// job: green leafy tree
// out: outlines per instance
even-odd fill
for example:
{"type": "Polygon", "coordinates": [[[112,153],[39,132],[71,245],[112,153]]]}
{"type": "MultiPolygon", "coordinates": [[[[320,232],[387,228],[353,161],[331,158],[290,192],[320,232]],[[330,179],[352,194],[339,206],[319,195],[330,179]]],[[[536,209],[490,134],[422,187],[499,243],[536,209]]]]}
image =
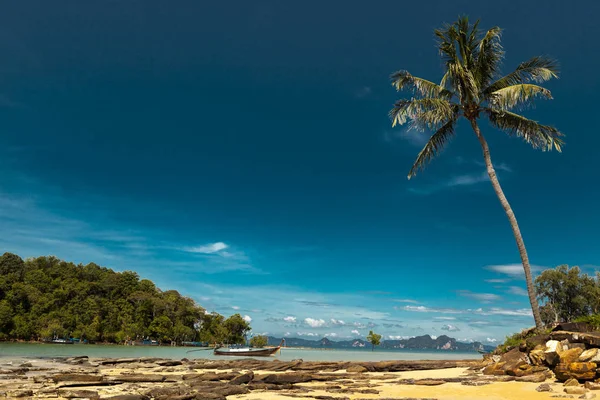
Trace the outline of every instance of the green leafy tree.
{"type": "Polygon", "coordinates": [[[173,324],[167,315],[163,315],[158,317],[153,320],[149,327],[150,334],[158,340],[165,342],[170,341],[173,336],[173,324]]]}
{"type": "Polygon", "coordinates": [[[581,273],[579,267],[575,266],[570,268],[566,265],[561,265],[553,269],[549,269],[544,271],[536,278],[535,283],[539,299],[542,304],[541,311],[542,320],[546,324],[550,324],[554,322],[560,322],[571,321],[580,317],[598,313],[600,310],[600,286],[597,279],[581,273]]]}
{"type": "Polygon", "coordinates": [[[268,345],[268,340],[267,336],[263,335],[256,335],[258,336],[253,336],[250,340],[250,346],[257,348],[262,348],[268,345]]]}
{"type": "Polygon", "coordinates": [[[366,338],[368,342],[372,344],[372,351],[374,351],[375,346],[379,346],[382,336],[373,332],[374,331],[370,330],[369,333],[366,338]]]}
{"type": "Polygon", "coordinates": [[[236,313],[231,316],[225,320],[223,324],[226,330],[227,334],[227,339],[228,343],[244,343],[246,334],[250,331],[250,326],[248,322],[241,317],[241,315],[236,313]]]}
{"type": "Polygon", "coordinates": [[[468,121],[480,144],[489,178],[510,223],[524,269],[528,293],[536,326],[542,329],[542,322],[534,288],[529,260],[516,217],[501,187],[490,156],[489,146],[479,127],[479,120],[486,116],[492,126],[524,140],[536,149],[560,151],[563,144],[562,135],[556,128],[540,124],[513,111],[530,105],[536,98],[552,99],[550,91],[536,84],[558,77],[557,62],[544,57],[535,57],[519,65],[514,72],[501,77],[500,67],[504,54],[500,41],[501,30],[497,26],[485,32],[480,31],[478,22],[471,24],[466,16],[453,23],[434,31],[439,41],[439,50],[445,65],[445,72],[439,84],[414,76],[403,70],[392,74],[391,79],[397,90],[413,90],[414,97],[397,101],[390,113],[393,126],[408,124],[411,129],[434,132],[420,153],[408,175],[409,180],[444,148],[454,136],[457,122],[462,116],[468,121]]]}

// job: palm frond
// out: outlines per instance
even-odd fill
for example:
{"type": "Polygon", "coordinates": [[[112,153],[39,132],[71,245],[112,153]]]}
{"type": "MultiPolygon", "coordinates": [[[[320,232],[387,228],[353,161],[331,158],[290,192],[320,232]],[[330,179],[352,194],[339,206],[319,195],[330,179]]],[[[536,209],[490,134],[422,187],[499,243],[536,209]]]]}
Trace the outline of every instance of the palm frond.
{"type": "Polygon", "coordinates": [[[422,132],[426,130],[435,131],[443,125],[450,119],[456,119],[459,111],[459,106],[455,104],[450,104],[450,110],[446,107],[440,107],[434,108],[415,114],[410,121],[410,129],[415,129],[422,132]]]}
{"type": "Polygon", "coordinates": [[[504,52],[500,42],[501,36],[501,29],[498,27],[494,27],[487,31],[487,32],[480,42],[477,51],[477,58],[475,70],[476,78],[481,88],[486,87],[499,72],[500,63],[504,56],[504,52]]]}
{"type": "Polygon", "coordinates": [[[438,115],[442,118],[442,116],[446,116],[446,119],[453,114],[452,104],[448,100],[437,98],[423,98],[419,99],[404,99],[397,101],[392,109],[389,113],[389,115],[392,120],[392,127],[404,124],[410,120],[415,120],[418,116],[430,111],[432,112],[431,116],[438,115]]]}
{"type": "Polygon", "coordinates": [[[460,102],[467,101],[479,102],[479,90],[478,85],[471,71],[465,67],[460,63],[455,64],[449,63],[447,66],[447,74],[444,83],[449,82],[453,89],[459,96],[460,102]]]}
{"type": "Polygon", "coordinates": [[[542,125],[535,121],[526,118],[520,115],[504,110],[497,110],[489,108],[485,109],[492,124],[498,128],[505,131],[510,135],[514,135],[522,138],[534,148],[550,152],[553,148],[560,152],[564,142],[561,137],[565,136],[555,128],[550,126],[542,125]]]}
{"type": "Polygon", "coordinates": [[[558,64],[555,60],[546,57],[538,56],[520,64],[515,71],[499,79],[487,87],[484,91],[484,93],[488,94],[512,85],[531,82],[541,83],[549,80],[553,78],[558,78],[559,69],[558,64]]]}
{"type": "Polygon", "coordinates": [[[448,63],[456,63],[460,62],[458,55],[456,46],[458,35],[458,33],[455,26],[450,24],[445,24],[442,29],[437,29],[433,32],[438,39],[438,47],[440,54],[444,60],[448,63]]]}
{"type": "Polygon", "coordinates": [[[432,98],[437,97],[448,98],[452,97],[452,92],[448,91],[442,86],[430,81],[410,75],[409,71],[401,70],[392,74],[391,77],[392,85],[399,91],[408,87],[423,96],[432,98]]]}
{"type": "Polygon", "coordinates": [[[494,108],[498,108],[504,110],[509,110],[519,105],[525,105],[531,102],[536,97],[542,97],[548,99],[552,99],[551,92],[547,89],[537,85],[531,84],[518,84],[503,88],[494,92],[489,95],[489,99],[490,105],[494,108]]]}
{"type": "Polygon", "coordinates": [[[408,175],[408,179],[411,179],[418,171],[423,169],[435,156],[439,154],[454,134],[454,130],[456,122],[454,118],[448,121],[435,132],[424,147],[420,152],[408,175]]]}

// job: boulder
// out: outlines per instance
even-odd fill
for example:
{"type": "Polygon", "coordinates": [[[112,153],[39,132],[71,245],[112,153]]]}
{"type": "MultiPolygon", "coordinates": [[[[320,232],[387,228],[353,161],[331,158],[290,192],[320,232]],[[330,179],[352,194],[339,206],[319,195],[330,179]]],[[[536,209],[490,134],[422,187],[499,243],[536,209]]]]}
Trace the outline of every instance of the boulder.
{"type": "Polygon", "coordinates": [[[569,378],[564,382],[563,386],[579,386],[579,382],[578,380],[573,378],[569,378]]]}
{"type": "Polygon", "coordinates": [[[415,385],[428,386],[437,386],[445,383],[447,382],[443,380],[425,379],[421,379],[419,380],[415,380],[414,383],[415,385]]]}
{"type": "Polygon", "coordinates": [[[550,336],[546,334],[540,334],[542,335],[537,335],[530,337],[525,340],[526,346],[528,350],[532,350],[536,348],[544,346],[549,339],[550,341],[550,336]]]}
{"type": "Polygon", "coordinates": [[[584,387],[578,386],[571,386],[569,387],[565,387],[564,390],[567,394],[581,395],[586,393],[586,389],[584,387]]]}
{"type": "Polygon", "coordinates": [[[593,328],[587,323],[583,322],[563,322],[565,323],[560,323],[553,328],[553,331],[562,331],[583,332],[592,332],[593,328]]]}
{"type": "Polygon", "coordinates": [[[546,344],[546,348],[544,354],[544,358],[547,364],[551,366],[557,365],[560,361],[560,354],[563,350],[560,342],[556,340],[549,340],[546,344]]]}
{"type": "Polygon", "coordinates": [[[560,354],[560,363],[567,364],[574,363],[572,362],[578,361],[579,358],[583,351],[582,349],[578,348],[570,348],[572,349],[565,350],[561,353],[560,354]]]}
{"type": "Polygon", "coordinates": [[[127,394],[125,395],[119,395],[108,397],[103,397],[102,400],[148,400],[149,398],[148,396],[136,394],[127,394]]]}
{"type": "Polygon", "coordinates": [[[591,348],[582,352],[582,353],[579,358],[579,361],[585,362],[590,361],[594,361],[595,363],[595,359],[598,355],[598,349],[596,348],[591,348]]]}
{"type": "Polygon", "coordinates": [[[551,339],[561,341],[566,340],[570,343],[582,343],[591,347],[600,347],[600,332],[582,332],[560,331],[555,331],[550,334],[551,339]]]}
{"type": "Polygon", "coordinates": [[[518,377],[514,380],[520,382],[541,383],[547,380],[549,377],[546,373],[540,372],[534,374],[518,377]]]}
{"type": "Polygon", "coordinates": [[[586,393],[578,397],[580,399],[592,399],[596,398],[596,394],[595,393],[587,392],[586,393]]]}
{"type": "Polygon", "coordinates": [[[254,378],[254,373],[251,371],[248,372],[240,375],[236,377],[229,382],[229,384],[234,385],[247,384],[253,380],[254,378]]]}
{"type": "Polygon", "coordinates": [[[363,373],[368,371],[369,370],[365,367],[361,365],[352,365],[346,369],[347,372],[352,373],[363,373]]]}
{"type": "Polygon", "coordinates": [[[30,397],[34,395],[33,390],[27,389],[23,389],[25,390],[17,390],[7,393],[10,394],[9,399],[10,397],[17,398],[30,397]]]}
{"type": "Polygon", "coordinates": [[[600,383],[590,381],[586,381],[585,383],[585,387],[589,390],[600,390],[600,383]]]}
{"type": "Polygon", "coordinates": [[[541,392],[552,392],[552,388],[551,387],[548,383],[544,383],[540,385],[536,388],[536,391],[541,392]]]}
{"type": "Polygon", "coordinates": [[[557,379],[562,382],[566,381],[571,378],[579,380],[592,380],[595,378],[597,365],[596,363],[588,362],[573,362],[569,364],[560,363],[553,369],[557,379]]]}
{"type": "Polygon", "coordinates": [[[536,366],[540,366],[544,365],[545,361],[545,354],[544,350],[540,349],[534,349],[529,353],[529,357],[532,364],[532,365],[536,366]]]}
{"type": "Polygon", "coordinates": [[[164,360],[162,361],[157,361],[156,364],[158,364],[160,366],[178,366],[183,364],[183,362],[178,360],[164,360]]]}

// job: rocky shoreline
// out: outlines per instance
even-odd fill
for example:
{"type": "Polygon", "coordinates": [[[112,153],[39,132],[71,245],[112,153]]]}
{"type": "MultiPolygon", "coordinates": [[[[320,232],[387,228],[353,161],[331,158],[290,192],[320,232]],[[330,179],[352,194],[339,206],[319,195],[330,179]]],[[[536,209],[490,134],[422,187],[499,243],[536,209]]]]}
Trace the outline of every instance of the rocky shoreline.
{"type": "Polygon", "coordinates": [[[396,399],[435,398],[428,396],[398,396],[390,397],[388,393],[404,393],[400,388],[420,387],[425,388],[444,385],[457,385],[474,388],[509,381],[532,382],[529,377],[482,375],[481,370],[487,365],[483,360],[395,361],[367,362],[316,362],[243,359],[239,360],[177,360],[153,358],[93,359],[84,356],[49,360],[21,360],[8,365],[0,359],[0,397],[15,398],[36,398],[138,400],[146,399],[171,400],[206,399],[211,400],[238,399],[295,398],[329,400],[391,398],[396,399]],[[415,378],[408,375],[419,373],[420,377],[415,378]],[[436,370],[442,373],[439,377],[435,377],[436,370]]]}

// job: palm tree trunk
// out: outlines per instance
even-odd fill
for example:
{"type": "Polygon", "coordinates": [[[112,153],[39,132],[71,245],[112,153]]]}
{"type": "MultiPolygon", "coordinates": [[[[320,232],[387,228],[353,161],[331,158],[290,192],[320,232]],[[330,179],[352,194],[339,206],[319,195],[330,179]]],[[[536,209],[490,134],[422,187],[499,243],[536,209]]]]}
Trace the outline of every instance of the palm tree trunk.
{"type": "Polygon", "coordinates": [[[541,318],[535,290],[533,283],[529,261],[525,246],[515,215],[509,203],[504,194],[499,182],[491,160],[489,149],[488,145],[479,128],[475,119],[470,120],[473,129],[481,145],[488,174],[493,187],[508,218],[516,241],[525,274],[526,283],[529,299],[533,313],[536,328],[541,329],[543,326],[541,318]]]}

